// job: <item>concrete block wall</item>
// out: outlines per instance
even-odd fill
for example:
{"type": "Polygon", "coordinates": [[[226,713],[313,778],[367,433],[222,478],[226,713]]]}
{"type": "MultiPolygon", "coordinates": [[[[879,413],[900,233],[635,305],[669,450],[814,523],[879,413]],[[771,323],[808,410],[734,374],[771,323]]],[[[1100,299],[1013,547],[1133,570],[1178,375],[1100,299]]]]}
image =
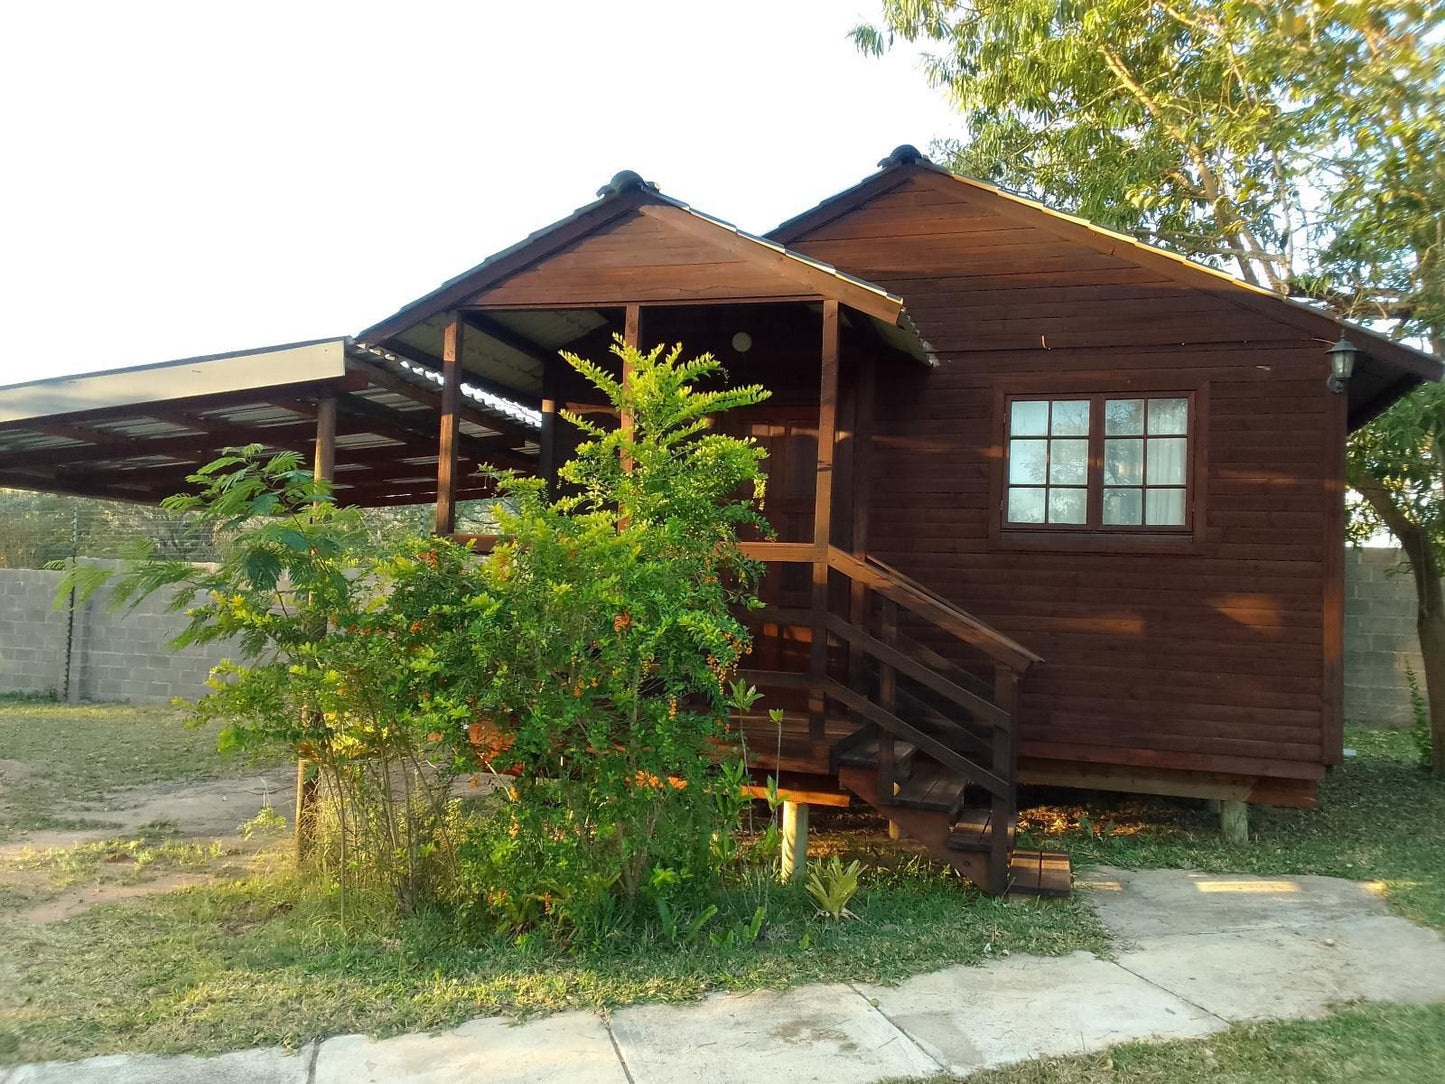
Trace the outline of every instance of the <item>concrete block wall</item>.
{"type": "MultiPolygon", "coordinates": [[[[202,695],[208,670],[233,651],[220,644],[174,652],[166,646],[183,626],[184,616],[166,611],[167,596],[155,595],[133,610],[111,611],[99,594],[76,612],[70,652],[72,698],[164,703],[177,696],[192,698],[202,695]]],[[[1348,722],[1376,726],[1404,726],[1412,722],[1405,669],[1411,666],[1424,685],[1416,635],[1414,590],[1410,576],[1391,574],[1400,564],[1399,552],[1391,548],[1347,549],[1345,620],[1345,715],[1348,722]]],[[[52,607],[61,573],[47,570],[0,569],[0,692],[64,691],[68,612],[52,607]]]]}
{"type": "Polygon", "coordinates": [[[1417,636],[1415,592],[1412,577],[1401,568],[1401,554],[1397,548],[1372,548],[1347,549],[1345,566],[1344,711],[1347,723],[1381,727],[1409,726],[1413,720],[1406,676],[1407,667],[1413,670],[1423,690],[1425,683],[1417,636]]]}
{"type": "Polygon", "coordinates": [[[54,610],[56,588],[61,576],[59,572],[25,569],[2,569],[0,573],[0,691],[11,692],[56,691],[63,686],[66,657],[67,613],[54,610]]]}
{"type": "Polygon", "coordinates": [[[184,628],[185,616],[166,609],[173,592],[158,592],[132,609],[110,610],[108,592],[101,591],[75,610],[73,625],[66,607],[53,607],[62,573],[48,570],[0,569],[0,692],[54,692],[65,698],[67,645],[69,639],[69,700],[125,700],[136,703],[165,703],[178,696],[193,699],[203,694],[209,670],[235,650],[221,644],[172,650],[168,643],[184,628]]]}

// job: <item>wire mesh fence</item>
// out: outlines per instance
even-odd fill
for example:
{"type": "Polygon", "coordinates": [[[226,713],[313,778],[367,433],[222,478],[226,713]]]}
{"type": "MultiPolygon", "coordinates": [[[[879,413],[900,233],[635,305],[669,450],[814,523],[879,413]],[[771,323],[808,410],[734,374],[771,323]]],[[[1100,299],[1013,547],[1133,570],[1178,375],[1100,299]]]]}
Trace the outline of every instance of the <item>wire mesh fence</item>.
{"type": "MultiPolygon", "coordinates": [[[[0,568],[43,568],[75,557],[118,559],[135,553],[139,544],[153,543],[162,556],[200,562],[217,561],[223,539],[204,529],[193,517],[177,516],[155,506],[0,488],[0,568]]],[[[432,528],[433,510],[430,504],[365,509],[364,516],[369,531],[377,538],[400,533],[425,533],[432,528]]],[[[488,533],[494,528],[493,499],[458,502],[457,529],[460,533],[488,533]]]]}

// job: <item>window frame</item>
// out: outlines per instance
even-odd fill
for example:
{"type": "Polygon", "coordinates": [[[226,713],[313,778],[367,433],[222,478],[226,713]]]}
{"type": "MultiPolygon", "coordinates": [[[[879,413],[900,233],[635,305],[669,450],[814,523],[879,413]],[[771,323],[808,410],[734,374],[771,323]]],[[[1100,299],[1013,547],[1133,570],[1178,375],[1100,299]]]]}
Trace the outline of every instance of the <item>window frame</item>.
{"type": "MultiPolygon", "coordinates": [[[[1065,547],[1144,552],[1194,548],[1204,529],[1207,468],[1207,383],[1182,379],[1164,379],[1134,386],[1126,375],[1110,380],[1096,376],[1083,380],[1062,374],[1058,378],[1040,375],[998,383],[995,388],[995,432],[989,528],[990,544],[1000,548],[1042,548],[1065,547]],[[1103,408],[1104,400],[1182,398],[1187,400],[1184,525],[1104,525],[1102,521],[1105,424],[1103,408]],[[1008,520],[1010,445],[1012,404],[1017,401],[1086,400],[1090,401],[1089,445],[1086,490],[1086,522],[1082,524],[1050,523],[1015,523],[1008,520]]],[[[1141,502],[1147,499],[1147,485],[1140,485],[1141,502]]]]}

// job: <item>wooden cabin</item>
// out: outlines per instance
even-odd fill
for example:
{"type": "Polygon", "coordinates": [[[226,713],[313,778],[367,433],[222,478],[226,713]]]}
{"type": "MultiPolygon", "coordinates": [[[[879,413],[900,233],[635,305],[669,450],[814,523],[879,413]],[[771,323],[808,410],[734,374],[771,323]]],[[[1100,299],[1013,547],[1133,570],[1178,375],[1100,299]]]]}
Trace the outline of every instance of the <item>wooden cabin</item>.
{"type": "Polygon", "coordinates": [[[863,182],[757,238],[688,206],[631,173],[619,174],[587,205],[349,339],[287,348],[327,354],[324,364],[262,365],[268,351],[230,358],[225,380],[159,391],[66,392],[56,381],[0,390],[0,484],[155,500],[222,445],[246,438],[291,447],[315,425],[319,469],[333,470],[340,499],[366,504],[436,501],[438,532],[453,533],[455,501],[488,492],[470,466],[491,460],[552,476],[573,440],[557,409],[602,410],[559,357],[561,348],[602,359],[614,333],[639,346],[671,341],[721,357],[733,381],[765,383],[772,399],[724,423],[770,450],[767,511],[778,537],[747,544],[769,567],[750,680],[768,695],[757,716],[739,720],[758,776],[775,773],[795,801],[836,804],[862,798],[989,891],[1066,891],[1067,860],[1012,848],[1017,784],[1034,783],[1307,807],[1341,751],[1345,436],[1442,368],[1435,358],[1123,236],[943,169],[903,146],[863,182]],[[1345,335],[1356,350],[1352,375],[1330,382],[1330,347],[1345,335]],[[784,706],[782,729],[761,710],[784,706]]]}

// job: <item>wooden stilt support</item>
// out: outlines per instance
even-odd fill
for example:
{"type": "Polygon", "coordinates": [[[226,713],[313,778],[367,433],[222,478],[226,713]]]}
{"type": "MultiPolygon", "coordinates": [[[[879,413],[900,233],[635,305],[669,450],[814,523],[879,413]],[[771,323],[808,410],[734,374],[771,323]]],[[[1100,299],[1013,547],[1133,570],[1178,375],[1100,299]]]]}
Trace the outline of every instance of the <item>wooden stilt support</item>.
{"type": "MultiPolygon", "coordinates": [[[[295,856],[298,865],[303,861],[314,843],[319,772],[303,758],[298,758],[297,767],[294,822],[295,856]]],[[[313,476],[317,481],[334,482],[336,439],[337,402],[334,394],[324,393],[318,397],[316,405],[316,431],[313,459],[313,476]]],[[[322,629],[318,633],[324,636],[326,630],[322,629]]]]}
{"type": "Polygon", "coordinates": [[[439,427],[435,534],[448,537],[455,533],[456,511],[456,486],[458,463],[457,449],[461,398],[461,360],[463,323],[459,314],[453,312],[445,328],[443,339],[443,379],[439,427]]]}
{"type": "Polygon", "coordinates": [[[1247,845],[1249,841],[1248,806],[1246,802],[1234,800],[1225,800],[1220,802],[1220,814],[1221,834],[1226,843],[1233,845],[1247,845]]]}
{"type": "Polygon", "coordinates": [[[539,442],[539,473],[546,486],[547,497],[555,499],[556,495],[558,460],[557,435],[558,385],[560,381],[561,358],[554,356],[543,360],[541,423],[539,442]]]}
{"type": "Polygon", "coordinates": [[[810,669],[812,684],[809,699],[809,738],[815,744],[826,744],[826,703],[821,689],[827,673],[828,550],[831,540],[831,523],[839,369],[839,312],[838,301],[824,300],[823,310],[813,545],[811,610],[812,614],[810,669]]]}
{"type": "Polygon", "coordinates": [[[784,802],[783,806],[781,862],[780,876],[785,883],[805,877],[808,830],[808,807],[806,803],[784,802]]]}
{"type": "MultiPolygon", "coordinates": [[[[628,304],[625,309],[624,330],[623,340],[625,346],[635,349],[640,349],[640,304],[628,304]]],[[[619,418],[621,429],[630,436],[633,428],[633,418],[630,412],[624,411],[619,418]]],[[[628,387],[632,373],[631,365],[624,360],[621,373],[621,381],[624,389],[628,387]]],[[[629,456],[624,455],[622,459],[623,471],[630,472],[632,468],[632,462],[629,456]]]]}

